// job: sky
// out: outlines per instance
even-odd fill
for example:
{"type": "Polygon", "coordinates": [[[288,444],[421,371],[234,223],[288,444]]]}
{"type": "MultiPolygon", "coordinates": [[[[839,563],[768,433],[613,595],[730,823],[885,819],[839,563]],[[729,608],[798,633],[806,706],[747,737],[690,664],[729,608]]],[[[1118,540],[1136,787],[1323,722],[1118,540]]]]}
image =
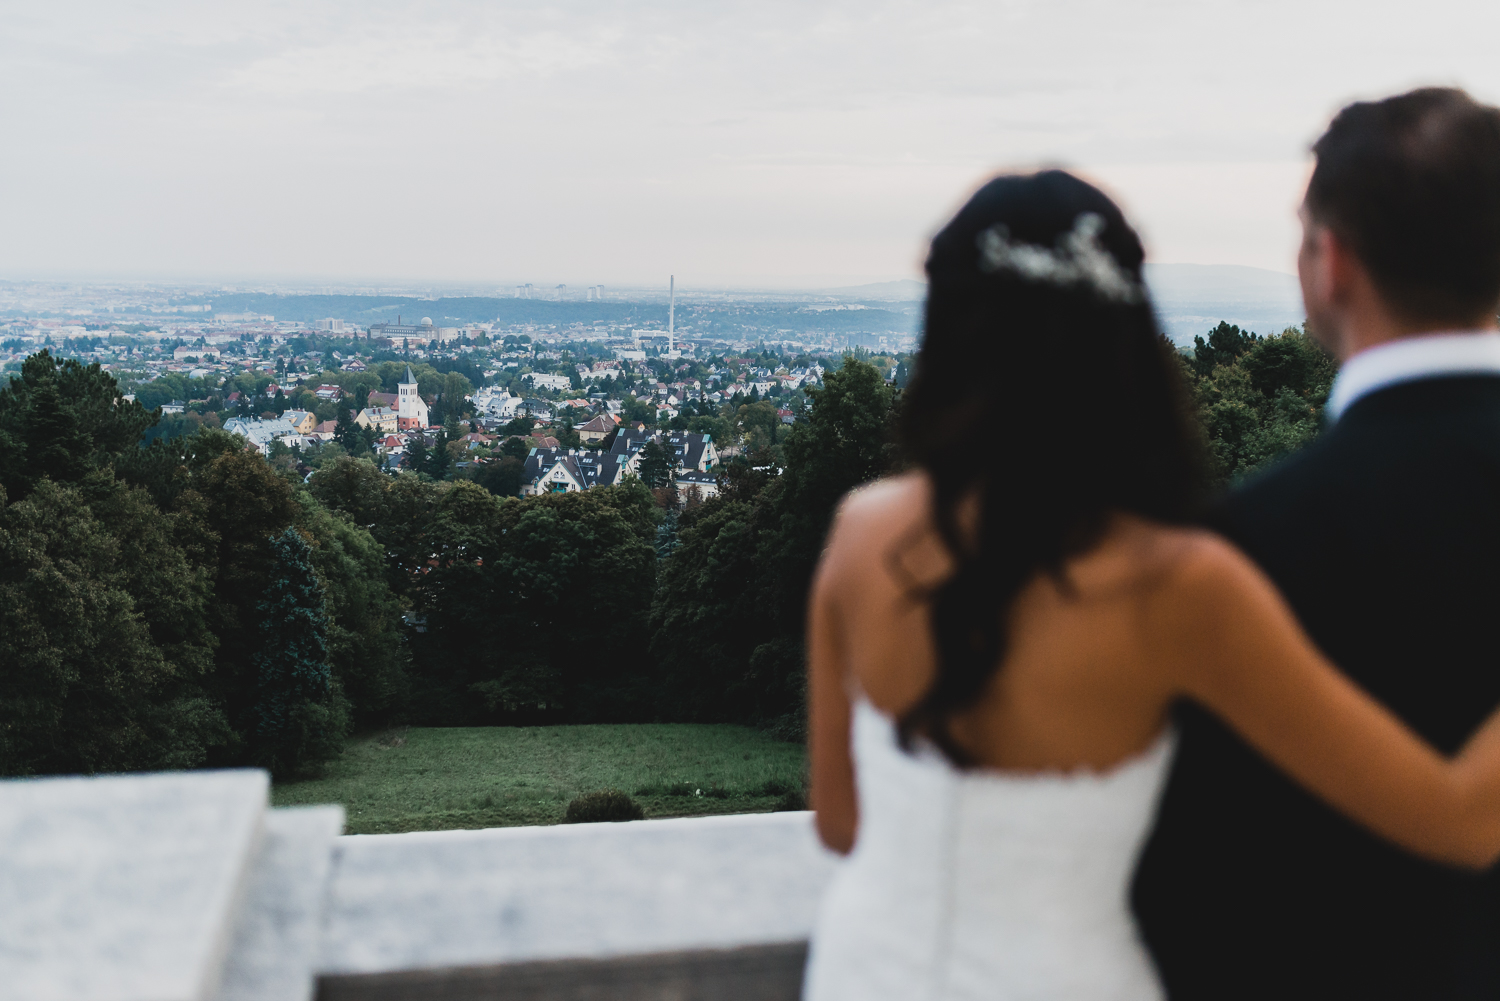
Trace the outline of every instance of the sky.
{"type": "Polygon", "coordinates": [[[974,188],[997,172],[1056,164],[1080,171],[1119,199],[1144,236],[1151,261],[1294,269],[1295,211],[1309,165],[1307,147],[1342,104],[1426,84],[1460,84],[1485,101],[1500,102],[1500,4],[1489,2],[1070,0],[782,2],[356,0],[90,3],[0,0],[0,279],[57,276],[227,281],[255,279],[638,285],[677,275],[678,287],[823,286],[919,277],[925,242],[974,188]]]}

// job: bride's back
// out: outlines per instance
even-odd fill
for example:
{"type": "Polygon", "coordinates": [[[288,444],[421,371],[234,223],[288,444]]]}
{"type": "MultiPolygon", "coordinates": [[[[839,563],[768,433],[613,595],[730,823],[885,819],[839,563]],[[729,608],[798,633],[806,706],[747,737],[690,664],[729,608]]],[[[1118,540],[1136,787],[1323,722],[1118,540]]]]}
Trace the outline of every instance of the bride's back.
{"type": "Polygon", "coordinates": [[[1180,635],[1179,622],[1168,620],[1181,563],[1200,537],[1163,525],[1186,522],[1196,481],[1192,438],[1177,395],[1176,365],[1160,335],[1140,278],[1144,250],[1119,211],[1101,192],[1059,171],[992,180],[933,240],[922,351],[903,401],[900,428],[904,453],[916,470],[857,490],[841,506],[813,588],[808,629],[812,798],[824,843],[853,854],[832,888],[813,944],[809,998],[982,997],[1155,998],[1156,988],[1125,908],[1126,882],[1171,754],[1162,726],[1172,686],[1155,664],[1154,637],[1180,635]]]}
{"type": "MultiPolygon", "coordinates": [[[[978,702],[952,716],[951,733],[980,766],[1025,771],[1107,767],[1147,747],[1161,730],[1168,693],[1158,670],[1165,617],[1170,615],[1178,563],[1204,536],[1122,515],[1112,520],[1099,544],[1069,561],[1061,578],[1041,572],[1022,588],[1005,616],[1006,654],[978,702]]],[[[937,661],[927,591],[952,572],[952,561],[933,526],[931,484],[922,472],[884,479],[850,496],[841,513],[835,544],[842,551],[829,553],[830,590],[838,595],[845,659],[853,681],[875,707],[895,719],[904,715],[932,685],[937,661]]]]}
{"type": "Polygon", "coordinates": [[[842,663],[851,692],[850,758],[857,772],[859,837],[824,903],[805,982],[808,1001],[909,997],[952,999],[1007,997],[1156,1000],[1160,991],[1124,906],[1126,887],[1170,763],[1172,740],[1161,728],[1165,694],[1154,680],[1149,637],[1159,601],[1170,600],[1174,562],[1196,542],[1192,534],[1125,517],[1114,519],[1098,545],[1068,563],[1065,586],[1042,574],[1021,589],[1009,611],[1007,654],[978,701],[950,719],[950,733],[978,767],[961,770],[917,734],[909,751],[899,745],[896,722],[929,688],[937,669],[926,590],[951,572],[950,560],[931,525],[930,485],[920,472],[883,480],[847,498],[824,560],[818,592],[837,603],[821,611],[837,623],[842,663]]]}

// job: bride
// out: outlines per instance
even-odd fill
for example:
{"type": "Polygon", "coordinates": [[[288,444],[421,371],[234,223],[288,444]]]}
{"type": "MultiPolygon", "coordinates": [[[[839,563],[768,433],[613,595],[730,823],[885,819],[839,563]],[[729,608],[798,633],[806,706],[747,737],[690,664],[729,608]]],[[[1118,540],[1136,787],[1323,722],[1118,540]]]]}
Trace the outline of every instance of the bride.
{"type": "Polygon", "coordinates": [[[814,936],[805,985],[806,999],[1157,999],[1162,992],[1127,911],[1127,885],[1172,756],[1169,705],[1189,697],[1216,713],[1270,761],[1339,810],[1409,851],[1456,866],[1486,868],[1500,855],[1500,713],[1452,760],[1440,755],[1325,661],[1258,568],[1225,540],[1189,525],[1195,486],[1195,442],[1183,417],[1175,359],[1163,348],[1141,280],[1142,247],[1115,205],[1098,190],[1061,171],[998,178],[981,189],[932,243],[924,346],[903,417],[903,438],[914,469],[853,492],[841,505],[812,590],[809,631],[812,799],[823,842],[849,857],[830,889],[814,936]]]}

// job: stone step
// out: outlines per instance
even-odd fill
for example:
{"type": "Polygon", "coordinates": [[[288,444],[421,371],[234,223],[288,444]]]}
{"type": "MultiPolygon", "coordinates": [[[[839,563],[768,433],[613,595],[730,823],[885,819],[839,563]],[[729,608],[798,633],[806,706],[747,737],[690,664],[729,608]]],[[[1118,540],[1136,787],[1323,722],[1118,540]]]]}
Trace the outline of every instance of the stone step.
{"type": "Polygon", "coordinates": [[[215,1001],[308,1001],[314,994],[314,967],[321,935],[334,842],[343,829],[344,809],[338,806],[275,809],[267,812],[262,847],[252,867],[248,887],[232,935],[222,982],[215,1001]]]}

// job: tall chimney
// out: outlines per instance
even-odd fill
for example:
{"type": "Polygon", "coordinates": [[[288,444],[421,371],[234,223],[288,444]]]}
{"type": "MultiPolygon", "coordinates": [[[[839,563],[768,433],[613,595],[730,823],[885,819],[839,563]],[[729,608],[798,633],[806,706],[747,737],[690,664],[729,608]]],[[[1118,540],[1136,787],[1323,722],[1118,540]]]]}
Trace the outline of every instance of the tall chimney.
{"type": "Polygon", "coordinates": [[[669,277],[669,353],[674,350],[675,344],[675,331],[674,327],[675,313],[675,275],[669,277]]]}

